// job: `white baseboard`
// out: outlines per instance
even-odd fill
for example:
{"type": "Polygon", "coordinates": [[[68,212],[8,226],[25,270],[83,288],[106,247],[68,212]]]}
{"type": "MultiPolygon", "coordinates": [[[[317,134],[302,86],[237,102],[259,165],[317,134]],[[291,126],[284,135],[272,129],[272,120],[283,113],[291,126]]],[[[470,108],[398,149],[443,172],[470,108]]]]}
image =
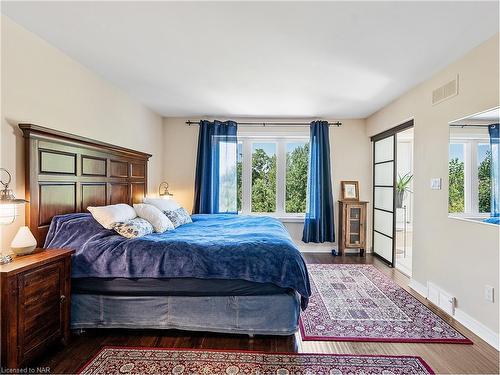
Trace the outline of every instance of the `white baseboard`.
{"type": "MultiPolygon", "coordinates": [[[[331,253],[332,249],[337,249],[337,247],[332,245],[328,246],[329,245],[325,246],[324,244],[312,244],[314,245],[309,244],[305,245],[301,244],[296,246],[299,248],[300,253],[331,253]]],[[[349,249],[345,249],[343,254],[359,254],[359,250],[354,249],[354,250],[349,249]]],[[[366,252],[365,250],[365,253],[372,253],[370,252],[366,252]]]]}
{"type": "Polygon", "coordinates": [[[485,325],[473,318],[469,315],[459,308],[455,308],[455,314],[453,317],[459,322],[497,350],[500,350],[500,338],[498,333],[485,326],[485,325]]]}
{"type": "MultiPolygon", "coordinates": [[[[455,313],[452,317],[457,321],[467,328],[497,350],[500,350],[500,337],[498,333],[492,330],[466,313],[460,308],[455,308],[455,313]]],[[[427,298],[427,288],[422,284],[412,278],[409,283],[409,287],[421,295],[425,298],[427,298]]]]}
{"type": "Polygon", "coordinates": [[[331,253],[331,249],[320,249],[322,248],[316,249],[312,249],[308,248],[310,249],[299,249],[301,253],[331,253]]]}
{"type": "Polygon", "coordinates": [[[319,244],[299,244],[298,247],[301,253],[331,253],[332,249],[337,247],[330,244],[331,245],[319,244]]]}
{"type": "Polygon", "coordinates": [[[425,298],[427,298],[427,288],[423,285],[417,281],[415,279],[411,278],[408,286],[415,291],[425,298]]]}

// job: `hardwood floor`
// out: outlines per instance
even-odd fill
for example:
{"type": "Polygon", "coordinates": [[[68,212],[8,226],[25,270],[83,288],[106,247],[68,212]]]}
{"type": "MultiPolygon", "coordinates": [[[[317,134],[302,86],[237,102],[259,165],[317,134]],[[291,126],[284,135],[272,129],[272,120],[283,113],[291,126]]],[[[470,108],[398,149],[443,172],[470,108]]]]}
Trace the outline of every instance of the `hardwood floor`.
{"type": "Polygon", "coordinates": [[[371,255],[361,258],[355,255],[333,257],[329,254],[310,253],[303,255],[308,263],[367,263],[372,264],[390,277],[466,336],[473,341],[474,345],[450,344],[390,343],[356,342],[329,342],[301,341],[299,333],[289,337],[272,337],[258,336],[252,339],[247,336],[189,332],[152,330],[148,331],[118,330],[91,330],[80,336],[73,336],[69,345],[47,355],[32,367],[50,368],[51,373],[74,373],[104,345],[210,349],[233,349],[285,352],[399,355],[419,355],[438,373],[469,374],[499,374],[499,353],[467,329],[440,311],[407,287],[409,279],[397,270],[388,267],[382,262],[371,255]]]}

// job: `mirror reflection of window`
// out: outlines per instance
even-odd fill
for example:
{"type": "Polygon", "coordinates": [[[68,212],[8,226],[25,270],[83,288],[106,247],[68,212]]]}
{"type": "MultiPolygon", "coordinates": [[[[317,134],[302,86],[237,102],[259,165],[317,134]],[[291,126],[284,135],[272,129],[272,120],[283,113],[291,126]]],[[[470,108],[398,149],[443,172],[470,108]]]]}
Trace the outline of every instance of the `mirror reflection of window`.
{"type": "MultiPolygon", "coordinates": [[[[448,209],[450,216],[492,223],[491,218],[498,216],[498,212],[493,208],[498,199],[498,173],[494,173],[494,169],[498,167],[498,155],[496,159],[494,154],[498,152],[498,147],[494,146],[495,139],[490,129],[499,123],[499,108],[491,110],[450,123],[449,156],[448,160],[449,170],[449,190],[448,209]]],[[[496,141],[498,145],[498,137],[496,141]]]]}

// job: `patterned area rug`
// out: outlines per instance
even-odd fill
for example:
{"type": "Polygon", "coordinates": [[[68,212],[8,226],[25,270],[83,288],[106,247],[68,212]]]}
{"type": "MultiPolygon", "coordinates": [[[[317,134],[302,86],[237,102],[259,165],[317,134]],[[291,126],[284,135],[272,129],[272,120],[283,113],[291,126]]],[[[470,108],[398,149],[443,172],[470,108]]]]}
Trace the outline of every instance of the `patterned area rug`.
{"type": "Polygon", "coordinates": [[[300,327],[303,340],[348,341],[411,342],[444,343],[457,343],[472,344],[472,342],[461,334],[406,291],[371,265],[317,264],[309,264],[308,268],[311,279],[312,296],[307,309],[301,314],[300,327]]]}
{"type": "Polygon", "coordinates": [[[275,374],[279,375],[292,374],[326,374],[330,375],[339,374],[434,374],[432,370],[420,357],[404,356],[365,356],[353,355],[272,353],[233,351],[213,351],[181,349],[136,348],[128,347],[105,347],[81,369],[80,374],[230,374],[275,374]]]}

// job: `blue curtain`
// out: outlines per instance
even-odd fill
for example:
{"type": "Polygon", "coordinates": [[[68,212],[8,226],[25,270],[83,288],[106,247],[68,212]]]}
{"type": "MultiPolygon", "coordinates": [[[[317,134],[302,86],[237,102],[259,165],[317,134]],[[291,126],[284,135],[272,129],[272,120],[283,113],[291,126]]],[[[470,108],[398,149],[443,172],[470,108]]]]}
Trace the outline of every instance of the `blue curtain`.
{"type": "Polygon", "coordinates": [[[220,122],[216,120],[212,122],[205,120],[201,120],[199,127],[199,133],[197,158],[195,180],[195,195],[194,200],[193,213],[211,214],[216,213],[237,213],[237,194],[236,171],[237,149],[237,123],[233,121],[220,122]]]}
{"type": "Polygon", "coordinates": [[[334,218],[334,208],[331,181],[330,154],[329,129],[328,121],[313,121],[310,125],[310,145],[309,166],[307,196],[307,207],[302,240],[305,242],[313,242],[318,243],[335,241],[334,218]]]}
{"type": "Polygon", "coordinates": [[[499,182],[500,174],[500,155],[499,134],[500,124],[493,124],[489,126],[489,130],[491,153],[491,186],[490,184],[491,192],[491,217],[497,218],[500,217],[500,180],[499,182]]]}

